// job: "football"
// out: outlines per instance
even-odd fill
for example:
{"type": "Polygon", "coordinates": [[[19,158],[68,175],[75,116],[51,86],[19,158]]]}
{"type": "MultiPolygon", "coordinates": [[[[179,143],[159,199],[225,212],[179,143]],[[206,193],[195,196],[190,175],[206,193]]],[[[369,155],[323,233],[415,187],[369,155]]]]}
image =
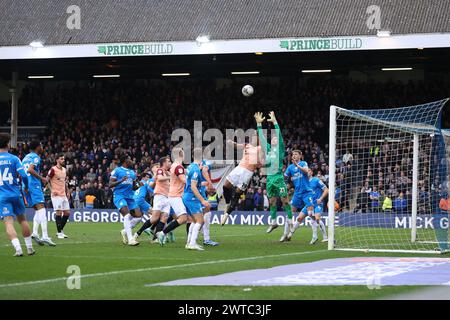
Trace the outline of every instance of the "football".
{"type": "Polygon", "coordinates": [[[242,89],[242,94],[247,97],[251,97],[249,96],[253,95],[254,91],[253,87],[250,85],[245,85],[242,89]]]}

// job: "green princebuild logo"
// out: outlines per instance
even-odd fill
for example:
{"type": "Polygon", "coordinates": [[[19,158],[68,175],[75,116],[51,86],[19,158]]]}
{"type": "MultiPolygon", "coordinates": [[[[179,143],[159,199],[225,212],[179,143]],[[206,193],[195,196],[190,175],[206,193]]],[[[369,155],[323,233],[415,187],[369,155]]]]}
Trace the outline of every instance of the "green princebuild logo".
{"type": "Polygon", "coordinates": [[[110,56],[121,55],[152,55],[173,54],[174,49],[172,44],[154,43],[156,44],[136,44],[104,45],[98,46],[98,53],[101,54],[110,56]]]}
{"type": "Polygon", "coordinates": [[[332,50],[345,50],[358,49],[362,48],[363,42],[361,38],[318,38],[319,39],[284,40],[280,41],[280,48],[285,49],[289,51],[309,51],[332,50]]]}

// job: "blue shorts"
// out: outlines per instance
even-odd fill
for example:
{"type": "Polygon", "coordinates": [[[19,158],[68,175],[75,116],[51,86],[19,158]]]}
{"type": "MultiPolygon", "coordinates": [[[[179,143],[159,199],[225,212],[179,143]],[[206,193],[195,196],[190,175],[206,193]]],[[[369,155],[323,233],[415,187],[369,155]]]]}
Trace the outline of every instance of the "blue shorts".
{"type": "Polygon", "coordinates": [[[18,196],[18,197],[5,198],[1,198],[0,201],[0,219],[4,219],[4,218],[9,216],[12,217],[25,214],[25,206],[22,197],[18,196]]]}
{"type": "Polygon", "coordinates": [[[32,207],[36,205],[41,203],[45,203],[44,198],[44,194],[43,194],[41,186],[30,186],[30,187],[26,193],[25,192],[25,196],[27,203],[27,207],[32,207]]]}
{"type": "Polygon", "coordinates": [[[118,197],[114,196],[114,200],[113,201],[117,209],[119,209],[119,210],[124,207],[128,207],[129,210],[133,210],[138,207],[134,199],[130,198],[118,197]]]}
{"type": "Polygon", "coordinates": [[[296,194],[294,192],[294,195],[291,201],[291,205],[297,208],[297,209],[305,207],[309,207],[314,206],[313,195],[312,193],[296,194]]]}
{"type": "Polygon", "coordinates": [[[195,196],[191,196],[187,197],[183,196],[183,204],[185,205],[187,213],[192,216],[194,214],[202,213],[203,211],[203,207],[201,203],[195,196]]]}
{"type": "MultiPolygon", "coordinates": [[[[314,213],[317,214],[322,214],[323,212],[323,203],[320,204],[320,205],[315,202],[317,201],[314,201],[315,205],[314,206],[314,213]]],[[[307,215],[307,207],[309,206],[304,206],[302,210],[300,211],[304,214],[307,215]]]]}
{"type": "Polygon", "coordinates": [[[144,214],[148,212],[151,208],[151,206],[148,202],[141,198],[142,199],[136,200],[135,200],[137,207],[139,207],[142,213],[144,214]]]}

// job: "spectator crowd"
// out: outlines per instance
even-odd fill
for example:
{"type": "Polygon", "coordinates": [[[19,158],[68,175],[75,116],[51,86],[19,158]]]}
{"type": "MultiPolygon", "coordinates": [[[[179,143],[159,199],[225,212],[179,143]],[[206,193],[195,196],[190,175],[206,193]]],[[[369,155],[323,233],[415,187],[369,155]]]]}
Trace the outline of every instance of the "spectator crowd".
{"type": "MultiPolygon", "coordinates": [[[[112,191],[108,186],[110,173],[118,166],[118,154],[128,153],[135,163],[134,169],[140,173],[164,156],[169,155],[172,148],[177,142],[171,142],[172,131],[178,128],[185,128],[192,131],[195,120],[202,120],[203,131],[209,128],[228,129],[246,129],[255,127],[253,115],[256,111],[275,111],[285,140],[286,152],[285,166],[290,164],[290,150],[299,149],[303,151],[304,158],[324,182],[328,183],[328,128],[329,108],[332,104],[348,108],[365,108],[398,107],[438,100],[450,95],[450,83],[446,81],[397,83],[358,82],[345,79],[320,80],[315,78],[296,84],[290,79],[279,78],[279,81],[261,81],[254,85],[256,93],[249,99],[240,94],[241,83],[233,82],[226,86],[217,86],[213,80],[189,80],[160,83],[148,80],[123,80],[44,84],[34,82],[23,89],[20,99],[19,126],[47,126],[46,132],[39,136],[45,149],[43,173],[49,170],[59,152],[64,152],[69,181],[71,205],[75,208],[89,207],[102,208],[113,208],[112,191]]],[[[388,143],[348,142],[339,149],[336,180],[337,186],[336,197],[341,209],[351,209],[355,211],[376,210],[382,211],[386,197],[393,200],[390,210],[406,210],[411,200],[412,144],[397,145],[388,143]]],[[[255,173],[250,187],[242,197],[239,204],[241,210],[265,210],[268,206],[264,176],[255,173]]],[[[426,179],[430,164],[426,155],[421,154],[422,170],[419,188],[423,208],[431,196],[438,196],[444,191],[444,187],[426,179]]],[[[28,151],[26,144],[19,144],[17,152],[21,159],[28,151]]],[[[0,121],[6,124],[8,117],[6,113],[0,113],[0,121]]]]}

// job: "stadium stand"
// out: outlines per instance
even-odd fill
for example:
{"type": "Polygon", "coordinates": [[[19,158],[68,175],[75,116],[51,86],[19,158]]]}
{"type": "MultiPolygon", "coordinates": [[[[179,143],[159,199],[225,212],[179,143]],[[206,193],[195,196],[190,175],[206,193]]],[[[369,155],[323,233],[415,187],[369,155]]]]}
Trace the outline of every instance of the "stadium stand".
{"type": "MultiPolygon", "coordinates": [[[[161,157],[169,154],[172,146],[170,139],[172,130],[182,127],[192,129],[194,120],[202,119],[204,128],[254,128],[253,113],[261,109],[267,112],[273,107],[278,113],[288,151],[300,148],[311,168],[317,169],[326,183],[328,176],[328,107],[333,104],[355,108],[374,107],[392,107],[418,104],[423,102],[436,100],[449,95],[450,82],[441,79],[424,83],[419,81],[378,83],[374,82],[363,83],[349,80],[323,80],[312,79],[298,86],[289,85],[289,80],[282,80],[278,83],[266,82],[258,84],[258,94],[252,100],[243,100],[236,84],[219,88],[211,81],[194,80],[179,82],[156,83],[148,80],[73,82],[60,83],[53,87],[44,87],[38,84],[29,85],[23,90],[20,103],[19,125],[47,125],[47,132],[40,138],[46,149],[44,171],[48,170],[57,152],[65,152],[72,196],[71,201],[73,206],[84,207],[86,195],[94,195],[97,208],[112,208],[112,194],[108,187],[109,174],[117,165],[118,154],[126,152],[134,159],[136,171],[141,172],[161,157]]],[[[402,194],[406,201],[410,201],[409,187],[410,180],[403,178],[405,170],[411,170],[411,163],[407,149],[397,155],[398,161],[395,167],[382,167],[382,158],[396,156],[389,154],[388,146],[367,144],[359,146],[374,156],[374,163],[363,163],[343,150],[338,160],[337,183],[337,199],[341,209],[368,210],[372,204],[371,196],[377,198],[377,207],[380,211],[385,198],[388,194],[394,202],[402,194]],[[356,199],[348,199],[348,190],[341,189],[356,171],[365,172],[359,182],[362,194],[356,199]]],[[[265,177],[255,174],[251,187],[241,200],[241,209],[252,210],[264,206],[257,188],[265,186],[265,177]]],[[[433,190],[421,190],[424,197],[429,193],[440,197],[440,186],[436,185],[433,190]]],[[[27,152],[26,146],[20,144],[17,151],[21,159],[27,152]]],[[[0,114],[0,122],[7,123],[7,114],[0,114]]],[[[288,154],[284,164],[291,162],[288,154]]]]}

